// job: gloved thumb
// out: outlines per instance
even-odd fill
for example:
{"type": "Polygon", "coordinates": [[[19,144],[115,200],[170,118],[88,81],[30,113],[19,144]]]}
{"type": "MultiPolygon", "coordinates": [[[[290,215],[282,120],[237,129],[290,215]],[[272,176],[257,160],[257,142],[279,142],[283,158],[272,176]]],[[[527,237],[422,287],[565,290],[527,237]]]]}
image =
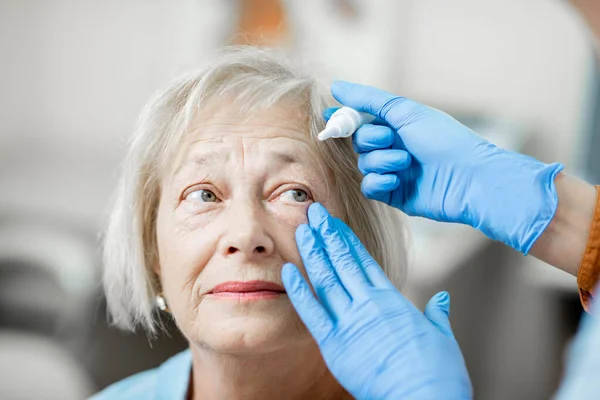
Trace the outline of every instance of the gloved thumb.
{"type": "Polygon", "coordinates": [[[454,339],[454,335],[451,328],[449,320],[450,304],[450,296],[448,292],[442,291],[433,296],[425,307],[424,314],[441,332],[449,338],[454,339]]]}

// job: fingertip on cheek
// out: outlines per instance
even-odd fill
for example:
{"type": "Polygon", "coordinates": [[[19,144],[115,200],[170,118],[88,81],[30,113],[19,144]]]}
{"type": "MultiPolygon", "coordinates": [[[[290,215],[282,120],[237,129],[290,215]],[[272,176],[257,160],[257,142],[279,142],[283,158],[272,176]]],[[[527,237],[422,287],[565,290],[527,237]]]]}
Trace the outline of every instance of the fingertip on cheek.
{"type": "Polygon", "coordinates": [[[326,209],[319,203],[314,203],[310,205],[308,212],[308,217],[309,225],[314,228],[324,222],[328,218],[328,213],[326,209]]]}
{"type": "Polygon", "coordinates": [[[282,268],[281,274],[282,278],[282,282],[287,292],[293,292],[297,291],[301,287],[302,281],[301,275],[300,271],[297,266],[292,263],[287,262],[282,268]]]}
{"type": "Polygon", "coordinates": [[[311,230],[310,226],[306,223],[301,224],[297,226],[295,234],[297,239],[305,238],[309,235],[311,230]]]}
{"type": "Polygon", "coordinates": [[[293,269],[295,268],[294,264],[288,262],[283,265],[281,272],[282,278],[285,282],[290,282],[293,280],[293,276],[294,272],[293,269]]]}

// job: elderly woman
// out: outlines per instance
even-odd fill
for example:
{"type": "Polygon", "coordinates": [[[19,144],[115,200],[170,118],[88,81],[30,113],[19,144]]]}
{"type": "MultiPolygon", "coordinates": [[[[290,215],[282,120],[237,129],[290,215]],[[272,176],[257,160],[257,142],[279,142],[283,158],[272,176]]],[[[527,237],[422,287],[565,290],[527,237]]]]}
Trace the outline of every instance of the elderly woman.
{"type": "Polygon", "coordinates": [[[96,399],[142,398],[195,399],[339,399],[351,397],[330,373],[316,343],[296,313],[282,283],[282,266],[291,261],[306,276],[295,239],[295,228],[306,222],[309,205],[316,201],[349,225],[397,288],[405,277],[404,225],[398,211],[363,197],[360,190],[362,176],[356,168],[357,159],[349,138],[319,142],[316,135],[325,126],[322,114],[327,103],[314,78],[304,73],[279,54],[255,48],[237,47],[223,50],[206,69],[181,78],[156,95],[142,113],[124,165],[104,243],[104,285],[110,313],[116,326],[131,330],[141,326],[153,335],[161,328],[161,314],[173,318],[190,347],[157,368],[118,382],[97,395],[96,399]]]}

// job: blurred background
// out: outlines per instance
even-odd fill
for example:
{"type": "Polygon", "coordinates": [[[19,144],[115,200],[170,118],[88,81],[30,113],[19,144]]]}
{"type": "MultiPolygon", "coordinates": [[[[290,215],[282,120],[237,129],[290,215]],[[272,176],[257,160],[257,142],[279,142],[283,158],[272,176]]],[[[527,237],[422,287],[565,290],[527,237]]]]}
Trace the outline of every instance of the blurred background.
{"type": "MultiPolygon", "coordinates": [[[[109,328],[100,283],[99,235],[105,226],[109,201],[135,118],[151,94],[183,71],[202,65],[203,60],[224,44],[242,43],[282,47],[312,63],[325,79],[344,79],[380,87],[443,109],[500,146],[533,155],[546,162],[563,161],[569,173],[600,183],[600,158],[590,156],[600,143],[600,120],[596,120],[600,84],[593,43],[584,22],[567,1],[551,0],[157,0],[11,0],[0,1],[0,399],[80,399],[130,374],[156,366],[187,345],[175,329],[150,344],[144,333],[126,334],[109,328]]],[[[411,247],[412,265],[406,293],[420,308],[436,290],[449,290],[453,299],[452,323],[468,363],[477,399],[547,399],[556,388],[562,373],[564,352],[576,328],[581,314],[575,278],[493,242],[470,228],[411,219],[413,242],[411,247]]]]}

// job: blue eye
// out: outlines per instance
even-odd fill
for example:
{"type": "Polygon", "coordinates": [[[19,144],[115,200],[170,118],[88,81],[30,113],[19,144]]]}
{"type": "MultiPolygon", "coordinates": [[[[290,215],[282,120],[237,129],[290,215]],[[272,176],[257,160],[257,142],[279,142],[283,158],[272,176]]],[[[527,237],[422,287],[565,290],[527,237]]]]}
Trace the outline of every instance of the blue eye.
{"type": "Polygon", "coordinates": [[[299,189],[293,189],[287,191],[283,193],[283,195],[291,199],[292,201],[297,202],[305,202],[309,200],[310,198],[308,194],[305,190],[299,189]]]}
{"type": "Polygon", "coordinates": [[[218,200],[217,196],[211,191],[209,190],[204,189],[200,190],[197,190],[190,193],[186,196],[186,200],[194,201],[207,202],[217,202],[218,200]]]}

